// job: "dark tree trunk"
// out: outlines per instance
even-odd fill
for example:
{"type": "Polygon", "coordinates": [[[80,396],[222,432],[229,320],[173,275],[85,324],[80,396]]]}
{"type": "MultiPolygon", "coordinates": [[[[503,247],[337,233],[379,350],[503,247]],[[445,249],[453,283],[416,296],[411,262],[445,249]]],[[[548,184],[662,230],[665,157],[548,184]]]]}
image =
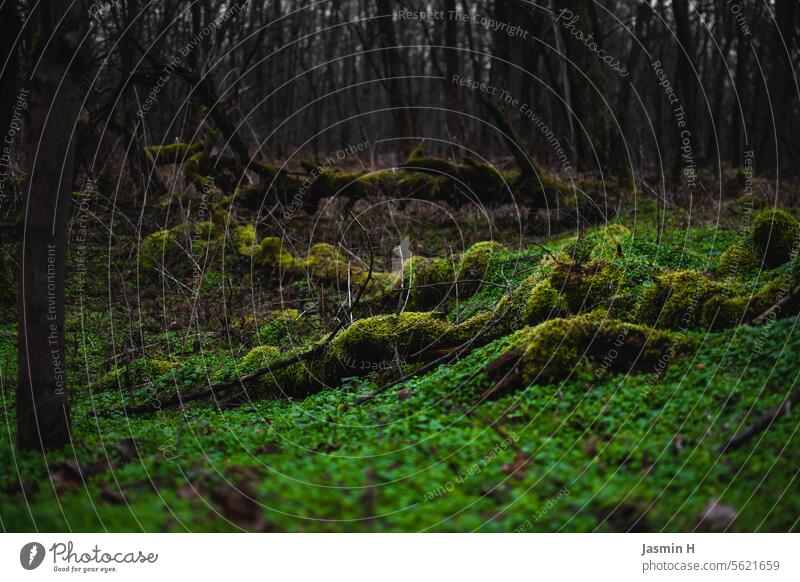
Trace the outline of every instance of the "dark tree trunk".
{"type": "Polygon", "coordinates": [[[768,83],[771,114],[767,116],[767,121],[760,150],[760,166],[766,171],[780,175],[787,169],[780,167],[781,158],[787,153],[787,121],[793,96],[796,91],[796,82],[790,55],[793,48],[793,41],[798,11],[798,0],[775,0],[775,23],[769,26],[775,26],[772,37],[772,50],[771,69],[768,83]]]}
{"type": "Polygon", "coordinates": [[[0,127],[4,135],[9,127],[16,98],[17,86],[16,82],[18,67],[19,48],[17,44],[17,36],[19,32],[19,20],[15,3],[10,1],[0,3],[0,127]]]}
{"type": "Polygon", "coordinates": [[[392,0],[376,0],[378,20],[378,26],[382,50],[381,53],[385,80],[384,85],[387,90],[394,129],[394,137],[399,139],[400,149],[408,151],[413,148],[413,144],[408,140],[402,139],[413,135],[410,116],[404,96],[402,83],[397,78],[401,73],[400,53],[394,47],[398,45],[392,15],[392,0]]]}
{"type": "Polygon", "coordinates": [[[568,76],[575,127],[576,152],[579,164],[588,167],[596,166],[598,161],[601,168],[608,169],[609,154],[610,114],[605,100],[605,82],[601,62],[572,32],[572,25],[584,35],[594,34],[595,40],[601,37],[600,31],[594,29],[589,6],[590,0],[569,0],[558,4],[564,6],[577,20],[562,18],[560,22],[561,30],[567,56],[570,61],[568,65],[568,76]]]}
{"type": "MultiPolygon", "coordinates": [[[[695,51],[689,16],[688,0],[673,0],[672,6],[675,20],[675,25],[678,43],[676,59],[675,90],[686,116],[691,149],[688,153],[696,161],[701,154],[699,150],[700,142],[700,129],[697,122],[698,118],[696,107],[697,102],[695,89],[696,85],[693,73],[695,51]]],[[[687,162],[686,158],[681,156],[681,146],[682,134],[685,130],[674,124],[676,140],[674,151],[673,177],[677,178],[687,162]]]]}
{"type": "Polygon", "coordinates": [[[80,43],[79,8],[69,9],[70,3],[63,0],[39,4],[33,15],[37,29],[37,39],[51,39],[41,55],[34,49],[36,67],[33,71],[29,138],[29,187],[21,218],[19,298],[19,372],[17,402],[18,444],[21,449],[45,449],[62,447],[69,442],[70,425],[66,386],[64,327],[64,301],[67,212],[69,208],[74,158],[74,131],[80,109],[80,90],[75,78],[82,64],[73,58],[80,43]]]}
{"type": "MultiPolygon", "coordinates": [[[[731,104],[731,135],[729,157],[731,164],[737,167],[742,164],[744,148],[750,149],[751,143],[743,144],[745,121],[749,119],[751,98],[748,76],[748,67],[751,50],[751,36],[744,31],[741,26],[737,26],[738,31],[737,35],[736,54],[735,90],[731,104]]],[[[752,20],[752,12],[750,16],[752,20]]]]}
{"type": "MultiPolygon", "coordinates": [[[[456,21],[449,17],[445,22],[445,45],[448,47],[445,53],[446,72],[445,87],[445,106],[448,111],[447,118],[448,130],[448,134],[452,135],[457,129],[459,120],[457,99],[458,95],[458,86],[452,82],[453,75],[457,74],[458,66],[458,53],[455,49],[457,45],[457,32],[456,21]]],[[[449,13],[455,12],[456,8],[456,0],[445,0],[445,10],[449,13]]]]}

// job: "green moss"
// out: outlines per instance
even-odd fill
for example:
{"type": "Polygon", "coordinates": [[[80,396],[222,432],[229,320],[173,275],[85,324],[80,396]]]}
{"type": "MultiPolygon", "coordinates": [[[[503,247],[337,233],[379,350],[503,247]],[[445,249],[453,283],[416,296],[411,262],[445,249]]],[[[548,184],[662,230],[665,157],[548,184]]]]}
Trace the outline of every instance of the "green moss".
{"type": "Polygon", "coordinates": [[[156,165],[163,165],[180,164],[187,160],[192,156],[202,151],[202,144],[174,143],[172,144],[158,145],[146,147],[146,151],[156,165]]]}
{"type": "Polygon", "coordinates": [[[443,341],[443,337],[450,327],[438,314],[427,312],[405,312],[398,315],[381,315],[356,321],[332,341],[331,352],[345,367],[351,367],[350,362],[365,362],[376,363],[394,360],[396,351],[403,359],[418,359],[425,356],[424,351],[443,341]]]}
{"type": "MultiPolygon", "coordinates": [[[[189,240],[192,257],[202,265],[208,265],[210,259],[214,257],[215,253],[223,247],[225,230],[224,221],[220,221],[212,215],[212,220],[189,225],[189,240]]],[[[185,236],[185,227],[179,226],[172,230],[180,231],[181,235],[185,236]]]]}
{"type": "Polygon", "coordinates": [[[506,248],[501,244],[495,241],[478,242],[469,247],[462,257],[458,269],[459,295],[465,297],[472,296],[480,287],[482,281],[494,279],[496,271],[509,254],[506,248]]]}
{"type": "Polygon", "coordinates": [[[704,328],[710,330],[717,330],[731,328],[741,324],[747,323],[752,313],[752,309],[747,297],[729,297],[722,295],[714,295],[703,304],[702,315],[702,320],[704,328]]]}
{"type": "Polygon", "coordinates": [[[536,324],[548,319],[564,315],[569,312],[569,307],[565,298],[560,292],[553,287],[550,280],[547,279],[536,284],[531,291],[529,295],[524,308],[523,317],[526,323],[531,324],[536,324]]]}
{"type": "Polygon", "coordinates": [[[140,248],[140,260],[142,267],[146,270],[152,270],[164,264],[169,258],[173,258],[175,254],[182,251],[182,247],[178,240],[180,229],[172,228],[174,229],[156,231],[145,237],[140,248]]]}
{"type": "Polygon", "coordinates": [[[495,317],[493,336],[500,337],[518,329],[527,324],[527,310],[529,298],[537,284],[542,280],[540,275],[535,274],[528,277],[500,299],[494,311],[495,317]]]}
{"type": "Polygon", "coordinates": [[[632,371],[645,371],[652,368],[663,354],[684,348],[684,343],[667,332],[657,330],[616,320],[604,320],[586,316],[579,316],[567,319],[559,318],[547,321],[535,327],[523,330],[514,338],[514,342],[505,355],[519,355],[519,369],[523,384],[540,384],[555,383],[565,379],[578,367],[584,358],[609,370],[626,373],[632,371]]]}
{"type": "Polygon", "coordinates": [[[265,367],[281,358],[282,352],[279,348],[267,345],[262,345],[254,348],[243,357],[239,365],[239,372],[243,374],[249,373],[265,367]]]}
{"type": "Polygon", "coordinates": [[[431,172],[448,176],[458,175],[458,165],[446,160],[440,158],[421,156],[416,157],[408,160],[404,166],[404,169],[408,169],[413,171],[426,170],[431,172]]]}
{"type": "Polygon", "coordinates": [[[480,162],[468,157],[464,157],[463,164],[439,158],[426,156],[421,143],[401,167],[407,175],[400,184],[399,194],[407,196],[413,193],[415,197],[436,200],[443,200],[463,204],[465,197],[479,200],[483,202],[496,201],[507,195],[508,191],[517,177],[517,174],[498,171],[494,166],[480,162]],[[414,186],[410,190],[407,186],[414,186]]]}
{"type": "MultiPolygon", "coordinates": [[[[787,274],[778,277],[766,284],[757,291],[753,293],[741,295],[719,294],[711,297],[703,304],[703,325],[708,329],[715,330],[726,329],[746,324],[772,307],[788,294],[793,287],[792,277],[787,274]]],[[[792,315],[797,310],[787,307],[778,312],[777,317],[792,315]]]]}
{"type": "Polygon", "coordinates": [[[415,256],[406,262],[403,280],[403,285],[410,289],[410,296],[409,303],[418,309],[428,309],[434,307],[440,303],[452,292],[456,279],[457,266],[456,262],[447,258],[431,258],[415,256]]]}
{"type": "MultiPolygon", "coordinates": [[[[197,189],[204,192],[211,188],[213,184],[210,177],[214,171],[214,167],[210,162],[208,155],[203,151],[199,151],[187,157],[183,163],[184,176],[194,184],[197,189]]],[[[179,164],[182,158],[176,157],[174,162],[179,164]]]]}
{"type": "Polygon", "coordinates": [[[623,253],[626,245],[631,240],[632,234],[628,228],[620,224],[612,224],[596,232],[594,239],[594,244],[590,253],[590,258],[595,259],[600,258],[608,260],[618,257],[623,253]]]}
{"type": "Polygon", "coordinates": [[[582,232],[575,238],[566,243],[563,250],[570,256],[572,261],[579,263],[585,263],[595,259],[610,261],[621,256],[624,247],[631,239],[631,231],[620,224],[612,224],[606,227],[587,232],[582,232]]]}
{"type": "Polygon", "coordinates": [[[773,268],[781,265],[789,261],[793,252],[796,253],[795,247],[798,243],[798,237],[800,233],[798,222],[792,215],[783,210],[766,210],[757,214],[754,220],[752,237],[757,249],[762,255],[767,266],[773,268]]]}
{"type": "Polygon", "coordinates": [[[255,256],[260,251],[258,244],[256,230],[254,225],[250,224],[235,227],[232,232],[231,239],[237,254],[251,258],[255,256]]]}
{"type": "Polygon", "coordinates": [[[309,278],[330,283],[339,283],[345,285],[349,282],[352,285],[361,284],[366,279],[367,271],[359,266],[346,261],[341,253],[335,246],[325,243],[316,243],[310,248],[307,258],[299,263],[309,278]]]}
{"type": "Polygon", "coordinates": [[[425,157],[425,144],[426,142],[423,138],[419,143],[410,153],[407,160],[408,161],[419,159],[425,157]]]}
{"type": "MultiPolygon", "coordinates": [[[[298,362],[286,367],[277,368],[269,371],[247,387],[248,395],[252,398],[261,398],[267,396],[296,396],[306,394],[317,387],[315,375],[308,362],[298,362]]],[[[271,366],[292,357],[297,352],[270,346],[259,346],[254,348],[243,357],[230,369],[225,371],[218,379],[226,380],[255,372],[271,366]]]]}
{"type": "Polygon", "coordinates": [[[616,294],[626,283],[626,278],[622,269],[614,264],[599,260],[594,260],[585,265],[574,263],[555,263],[550,277],[552,287],[565,297],[571,312],[578,313],[592,309],[616,294]]]}
{"type": "Polygon", "coordinates": [[[494,313],[490,311],[485,311],[474,316],[458,324],[452,326],[445,334],[443,338],[443,344],[450,346],[459,346],[476,339],[476,345],[481,345],[487,343],[487,339],[485,339],[487,332],[491,333],[494,322],[494,313]]]}
{"type": "Polygon", "coordinates": [[[720,256],[717,265],[717,272],[723,276],[748,276],[755,272],[759,264],[758,259],[752,249],[751,245],[743,242],[738,242],[729,246],[720,256]]]}
{"type": "Polygon", "coordinates": [[[281,239],[277,237],[265,237],[261,242],[260,246],[256,255],[256,260],[263,266],[272,271],[279,271],[291,275],[296,275],[301,272],[302,266],[289,251],[285,248],[281,239]]]}
{"type": "Polygon", "coordinates": [[[271,313],[269,322],[259,328],[254,337],[254,344],[284,347],[299,344],[308,337],[312,327],[308,318],[301,318],[297,309],[287,309],[271,313]]]}
{"type": "Polygon", "coordinates": [[[702,322],[702,313],[705,303],[714,296],[729,297],[735,295],[730,288],[710,278],[703,273],[687,270],[682,271],[670,271],[656,277],[653,283],[644,290],[639,299],[636,311],[638,319],[646,324],[673,329],[694,328],[702,322]]]}
{"type": "Polygon", "coordinates": [[[170,372],[177,364],[163,360],[139,358],[123,366],[116,367],[102,376],[88,387],[91,392],[99,392],[118,389],[131,389],[149,383],[170,372]]]}
{"type": "MultiPolygon", "coordinates": [[[[766,284],[750,297],[750,309],[753,317],[760,315],[788,295],[796,284],[790,274],[783,274],[766,284]]],[[[787,305],[780,313],[779,316],[791,315],[791,311],[787,305]]]]}
{"type": "Polygon", "coordinates": [[[312,168],[311,172],[319,172],[310,185],[303,199],[303,203],[307,211],[315,209],[322,198],[329,197],[345,197],[352,198],[363,197],[369,194],[368,183],[361,180],[366,176],[366,172],[344,172],[333,170],[320,171],[312,168]]]}

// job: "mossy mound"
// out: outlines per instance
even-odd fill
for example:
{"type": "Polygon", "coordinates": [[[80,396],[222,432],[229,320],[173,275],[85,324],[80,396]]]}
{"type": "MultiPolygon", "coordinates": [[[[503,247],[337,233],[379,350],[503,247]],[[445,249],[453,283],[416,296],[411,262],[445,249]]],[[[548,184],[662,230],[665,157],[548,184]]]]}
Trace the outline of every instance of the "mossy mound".
{"type": "Polygon", "coordinates": [[[286,309],[271,312],[269,321],[260,327],[253,337],[254,344],[281,347],[294,346],[305,342],[313,332],[314,327],[308,317],[301,317],[297,309],[286,309]]]}
{"type": "MultiPolygon", "coordinates": [[[[341,252],[334,246],[327,243],[318,243],[311,246],[305,258],[294,256],[279,237],[265,237],[261,242],[258,250],[254,256],[256,261],[269,272],[281,272],[284,276],[292,278],[305,277],[319,282],[358,285],[363,284],[367,278],[368,270],[359,265],[355,265],[347,260],[341,252]]],[[[370,291],[374,293],[377,288],[384,288],[389,277],[380,277],[377,273],[373,273],[373,287],[370,291]]]]}
{"type": "Polygon", "coordinates": [[[489,311],[485,311],[475,315],[468,319],[450,327],[444,335],[442,344],[446,346],[461,346],[470,345],[475,346],[487,343],[488,337],[492,337],[492,332],[495,321],[495,316],[493,312],[489,311]]]}
{"type": "Polygon", "coordinates": [[[282,239],[275,237],[265,237],[261,242],[255,257],[258,262],[270,272],[280,272],[292,275],[299,275],[302,271],[302,266],[289,251],[284,245],[282,239]]]}
{"type": "Polygon", "coordinates": [[[575,239],[570,241],[564,246],[564,250],[570,257],[573,262],[580,263],[585,263],[595,259],[601,259],[609,261],[624,255],[623,248],[631,239],[631,231],[621,224],[612,224],[607,227],[579,234],[575,239]]]}
{"type": "Polygon", "coordinates": [[[486,241],[473,244],[468,248],[461,258],[458,271],[459,296],[472,296],[477,292],[483,281],[492,280],[496,277],[496,272],[504,260],[509,256],[509,252],[504,245],[495,241],[486,241]]]}
{"type": "Polygon", "coordinates": [[[738,242],[727,247],[723,253],[719,257],[717,265],[717,272],[722,276],[732,277],[739,276],[748,276],[754,273],[757,269],[759,265],[759,261],[751,245],[745,242],[738,242]]]}
{"type": "Polygon", "coordinates": [[[564,296],[571,312],[576,313],[591,310],[619,292],[626,284],[627,280],[621,268],[614,264],[602,260],[596,259],[587,264],[561,262],[554,264],[550,278],[551,284],[554,289],[564,296]]]}
{"type": "Polygon", "coordinates": [[[349,263],[345,261],[341,252],[334,246],[327,243],[317,243],[310,247],[307,258],[298,262],[308,278],[328,282],[339,282],[346,285],[348,281],[352,284],[364,282],[367,271],[358,266],[349,263]]]}
{"type": "Polygon", "coordinates": [[[89,390],[93,392],[99,392],[118,389],[130,389],[147,384],[168,373],[176,367],[175,363],[163,360],[139,358],[125,365],[116,367],[102,376],[97,380],[89,385],[89,390]]]}
{"type": "Polygon", "coordinates": [[[146,270],[152,270],[158,268],[167,264],[178,255],[185,253],[184,248],[179,240],[182,230],[178,227],[171,229],[160,230],[147,235],[144,239],[140,248],[140,258],[141,266],[146,270]]]}
{"type": "Polygon", "coordinates": [[[471,245],[461,257],[441,257],[431,258],[415,256],[405,263],[402,285],[410,290],[410,304],[419,309],[429,309],[438,305],[449,296],[455,296],[456,284],[459,298],[463,299],[473,296],[481,287],[482,283],[496,278],[498,270],[504,260],[508,258],[509,252],[503,245],[495,241],[484,241],[471,245]]]}
{"type": "Polygon", "coordinates": [[[249,224],[235,227],[231,234],[231,241],[237,254],[249,258],[253,258],[260,249],[257,238],[256,230],[254,225],[249,224]]]}
{"type": "Polygon", "coordinates": [[[501,298],[494,311],[493,337],[500,337],[519,329],[529,323],[529,299],[535,288],[542,280],[541,275],[535,274],[528,277],[501,298]]]}
{"type": "Polygon", "coordinates": [[[381,315],[356,321],[332,341],[330,353],[344,368],[360,368],[364,362],[371,364],[394,361],[397,356],[404,360],[418,360],[426,357],[426,352],[443,342],[450,325],[437,314],[430,312],[405,312],[398,315],[381,315]]]}
{"type": "Polygon", "coordinates": [[[763,257],[766,265],[771,268],[779,266],[789,261],[793,253],[797,253],[796,247],[799,241],[800,227],[797,220],[790,214],[783,210],[766,210],[757,214],[754,220],[752,237],[756,247],[763,257]]]}
{"type": "Polygon", "coordinates": [[[402,285],[409,290],[409,305],[419,309],[430,309],[442,302],[453,290],[457,277],[458,268],[456,260],[438,257],[432,258],[417,256],[413,256],[410,260],[406,261],[402,285]]]}
{"type": "Polygon", "coordinates": [[[487,367],[490,377],[496,380],[497,384],[482,395],[495,397],[531,384],[554,384],[566,379],[584,360],[600,367],[604,370],[624,373],[651,371],[662,358],[671,359],[674,354],[687,346],[686,341],[667,332],[616,320],[604,320],[585,315],[567,319],[559,318],[547,321],[535,327],[523,329],[513,337],[513,344],[487,367]]]}
{"type": "MultiPolygon", "coordinates": [[[[224,236],[224,223],[218,222],[215,216],[213,220],[178,225],[172,228],[156,231],[145,237],[140,247],[140,263],[145,272],[161,268],[174,269],[178,272],[195,270],[197,265],[204,267],[213,256],[223,248],[224,236]]],[[[249,229],[245,226],[240,231],[238,226],[232,234],[233,242],[237,241],[239,236],[246,237],[249,229]]]]}
{"type": "MultiPolygon", "coordinates": [[[[247,393],[252,398],[258,398],[266,396],[286,396],[291,397],[305,395],[314,390],[317,386],[318,382],[309,362],[298,362],[285,367],[278,367],[265,373],[254,383],[248,386],[247,393]]],[[[291,357],[295,352],[273,346],[264,345],[255,347],[231,367],[217,376],[215,380],[228,380],[258,371],[283,361],[291,357]]]]}
{"type": "Polygon", "coordinates": [[[732,296],[723,294],[715,295],[704,302],[702,313],[702,321],[706,329],[713,330],[727,329],[748,323],[765,312],[785,298],[790,297],[774,315],[779,318],[793,315],[800,311],[800,302],[797,298],[791,299],[790,295],[796,284],[790,274],[785,274],[777,277],[753,293],[732,296]]]}
{"type": "Polygon", "coordinates": [[[549,319],[566,315],[569,311],[569,306],[564,295],[554,288],[550,280],[546,279],[538,283],[532,288],[524,307],[523,316],[525,322],[529,324],[536,324],[549,319]]]}
{"type": "Polygon", "coordinates": [[[714,295],[703,304],[702,311],[702,317],[703,325],[705,329],[714,331],[731,328],[741,324],[747,323],[748,319],[752,317],[754,309],[747,297],[736,296],[732,297],[721,295],[714,295]]]}
{"type": "Polygon", "coordinates": [[[713,297],[726,298],[736,295],[731,287],[714,280],[704,273],[688,270],[671,271],[658,275],[650,285],[646,287],[639,298],[636,310],[638,320],[645,324],[672,329],[689,329],[697,327],[703,323],[702,314],[705,303],[713,297]]]}

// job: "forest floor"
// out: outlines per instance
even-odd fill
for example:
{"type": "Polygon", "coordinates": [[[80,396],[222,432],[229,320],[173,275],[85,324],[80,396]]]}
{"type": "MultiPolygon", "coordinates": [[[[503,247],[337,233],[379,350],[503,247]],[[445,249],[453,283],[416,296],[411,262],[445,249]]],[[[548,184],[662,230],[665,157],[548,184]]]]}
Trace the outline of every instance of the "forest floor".
{"type": "MultiPolygon", "coordinates": [[[[783,531],[798,530],[800,451],[796,411],[779,416],[770,427],[726,451],[723,446],[796,391],[800,348],[796,310],[788,304],[775,318],[756,319],[797,285],[797,257],[761,264],[751,230],[725,227],[672,208],[663,217],[642,203],[634,214],[619,215],[613,224],[510,243],[504,230],[488,256],[479,255],[479,286],[462,279],[462,294],[426,297],[425,287],[411,289],[404,309],[368,293],[354,311],[355,323],[325,345],[339,303],[351,301],[358,285],[336,285],[328,268],[279,251],[242,230],[233,242],[250,261],[236,272],[206,270],[194,296],[176,278],[132,277],[116,242],[95,237],[88,252],[90,276],[71,280],[67,327],[73,443],[42,457],[15,449],[16,328],[10,310],[0,331],[3,427],[0,445],[0,527],[7,531],[703,531],[783,531]],[[319,344],[339,359],[300,361],[290,380],[281,370],[236,393],[170,408],[168,399],[276,362],[319,344]],[[279,287],[259,278],[258,269],[295,273],[279,287]],[[155,402],[164,406],[155,413],[126,414],[122,408],[155,402]],[[141,346],[129,359],[114,357],[131,345],[141,346]],[[258,263],[244,245],[259,248],[258,263]]],[[[428,255],[445,256],[449,233],[422,225],[428,255]]],[[[368,257],[361,245],[357,271],[336,271],[334,279],[364,283],[368,257]]],[[[390,266],[369,283],[391,290],[390,266]]],[[[467,250],[453,259],[457,279],[466,267],[467,250]]],[[[435,280],[422,261],[415,272],[435,280]]],[[[337,269],[341,255],[328,249],[337,269]]]]}

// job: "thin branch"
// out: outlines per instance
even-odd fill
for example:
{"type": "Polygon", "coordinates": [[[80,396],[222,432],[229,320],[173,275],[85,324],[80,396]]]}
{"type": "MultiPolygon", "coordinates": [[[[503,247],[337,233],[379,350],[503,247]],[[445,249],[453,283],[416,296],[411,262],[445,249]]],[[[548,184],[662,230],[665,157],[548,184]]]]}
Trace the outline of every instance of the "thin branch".
{"type": "Polygon", "coordinates": [[[734,450],[740,447],[762,432],[768,429],[781,415],[790,413],[792,407],[800,402],[800,390],[795,392],[788,397],[779,405],[762,416],[755,422],[731,438],[718,448],[717,453],[722,454],[734,450]]]}
{"type": "Polygon", "coordinates": [[[758,325],[768,318],[778,314],[789,304],[800,296],[800,286],[797,286],[788,294],[779,301],[779,302],[772,306],[763,313],[753,319],[750,323],[750,325],[758,325]]]}

